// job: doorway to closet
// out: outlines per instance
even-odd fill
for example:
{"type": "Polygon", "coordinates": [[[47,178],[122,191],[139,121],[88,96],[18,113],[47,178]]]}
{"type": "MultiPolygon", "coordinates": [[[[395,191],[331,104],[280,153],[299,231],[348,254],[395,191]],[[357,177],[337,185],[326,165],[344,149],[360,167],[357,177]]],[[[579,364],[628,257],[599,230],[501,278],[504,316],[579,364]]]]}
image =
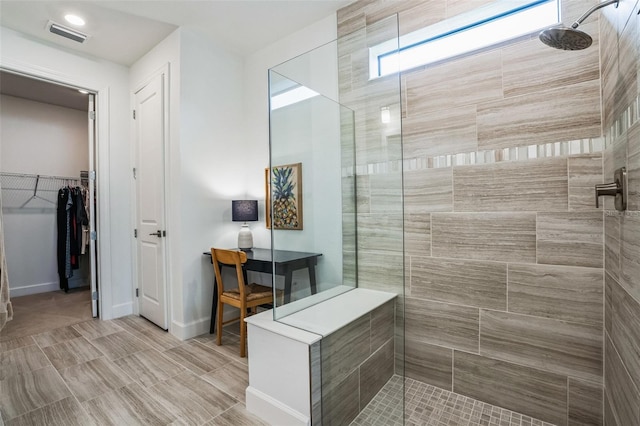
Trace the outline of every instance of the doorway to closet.
{"type": "Polygon", "coordinates": [[[43,315],[41,327],[62,327],[78,320],[99,316],[98,303],[96,228],[97,209],[95,187],[95,95],[72,87],[2,69],[0,73],[0,165],[2,208],[4,224],[4,240],[11,298],[20,310],[14,309],[14,321],[9,321],[2,334],[6,334],[22,320],[16,316],[43,315]]]}

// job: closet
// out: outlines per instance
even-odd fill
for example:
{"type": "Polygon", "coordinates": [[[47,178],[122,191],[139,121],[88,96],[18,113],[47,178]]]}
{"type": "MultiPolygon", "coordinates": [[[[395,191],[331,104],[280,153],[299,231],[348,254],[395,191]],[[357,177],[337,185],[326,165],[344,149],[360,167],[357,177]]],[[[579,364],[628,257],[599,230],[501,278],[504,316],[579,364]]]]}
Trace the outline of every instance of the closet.
{"type": "MultiPolygon", "coordinates": [[[[91,95],[79,93],[76,89],[1,71],[0,76],[0,181],[4,227],[4,241],[11,298],[53,291],[79,291],[90,288],[95,277],[95,255],[90,248],[90,220],[96,209],[94,193],[90,188],[95,182],[90,173],[90,156],[93,151],[88,114],[91,95]]],[[[92,291],[86,291],[87,298],[92,299],[92,291]]]]}

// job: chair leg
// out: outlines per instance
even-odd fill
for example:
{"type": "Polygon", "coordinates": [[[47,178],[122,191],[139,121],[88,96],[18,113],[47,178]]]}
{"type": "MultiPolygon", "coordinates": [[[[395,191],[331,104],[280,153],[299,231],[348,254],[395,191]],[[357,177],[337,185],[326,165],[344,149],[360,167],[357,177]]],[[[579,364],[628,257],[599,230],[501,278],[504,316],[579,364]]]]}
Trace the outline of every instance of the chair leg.
{"type": "Polygon", "coordinates": [[[218,346],[220,346],[222,342],[223,316],[224,304],[223,304],[219,302],[218,304],[217,313],[217,335],[216,342],[218,346]]]}
{"type": "Polygon", "coordinates": [[[240,311],[240,357],[243,358],[246,356],[246,342],[247,328],[246,324],[244,320],[246,316],[246,310],[247,310],[245,306],[243,306],[240,311]]]}

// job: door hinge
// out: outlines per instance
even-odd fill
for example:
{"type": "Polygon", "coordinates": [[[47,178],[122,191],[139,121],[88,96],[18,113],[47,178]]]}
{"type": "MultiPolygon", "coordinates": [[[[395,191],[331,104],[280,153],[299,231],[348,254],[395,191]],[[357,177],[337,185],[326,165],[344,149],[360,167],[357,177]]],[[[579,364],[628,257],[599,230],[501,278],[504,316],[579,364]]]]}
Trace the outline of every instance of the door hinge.
{"type": "Polygon", "coordinates": [[[97,291],[93,291],[95,292],[92,292],[92,300],[96,301],[100,298],[97,296],[99,296],[97,291]]]}
{"type": "Polygon", "coordinates": [[[90,236],[90,240],[95,241],[97,241],[97,232],[95,231],[91,231],[90,236]]]}
{"type": "Polygon", "coordinates": [[[136,179],[137,179],[137,171],[135,167],[133,169],[133,178],[136,179]]]}
{"type": "Polygon", "coordinates": [[[134,238],[137,238],[137,229],[134,229],[134,238]]]}
{"type": "Polygon", "coordinates": [[[96,180],[96,174],[95,170],[91,170],[90,172],[89,170],[89,179],[92,180],[96,180]]]}
{"type": "Polygon", "coordinates": [[[133,110],[133,119],[136,119],[136,112],[137,111],[133,110]]]}
{"type": "Polygon", "coordinates": [[[167,236],[166,230],[163,230],[162,232],[162,236],[165,237],[166,237],[166,234],[167,236]]]}
{"type": "Polygon", "coordinates": [[[94,120],[95,120],[95,111],[89,111],[89,119],[94,120]]]}
{"type": "Polygon", "coordinates": [[[137,287],[135,290],[136,297],[139,297],[139,290],[137,287]]]}

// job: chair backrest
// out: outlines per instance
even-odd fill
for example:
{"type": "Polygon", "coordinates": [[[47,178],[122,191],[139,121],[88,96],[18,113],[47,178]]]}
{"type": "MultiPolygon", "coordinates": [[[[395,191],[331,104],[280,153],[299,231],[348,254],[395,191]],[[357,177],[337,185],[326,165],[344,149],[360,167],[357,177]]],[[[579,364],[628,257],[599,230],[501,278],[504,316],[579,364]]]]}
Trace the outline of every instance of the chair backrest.
{"type": "Polygon", "coordinates": [[[245,299],[245,287],[244,276],[242,266],[247,260],[246,253],[242,251],[236,250],[221,249],[211,248],[212,261],[216,277],[218,294],[220,298],[224,289],[224,285],[220,268],[220,264],[231,266],[235,266],[239,291],[241,298],[245,299]]]}

